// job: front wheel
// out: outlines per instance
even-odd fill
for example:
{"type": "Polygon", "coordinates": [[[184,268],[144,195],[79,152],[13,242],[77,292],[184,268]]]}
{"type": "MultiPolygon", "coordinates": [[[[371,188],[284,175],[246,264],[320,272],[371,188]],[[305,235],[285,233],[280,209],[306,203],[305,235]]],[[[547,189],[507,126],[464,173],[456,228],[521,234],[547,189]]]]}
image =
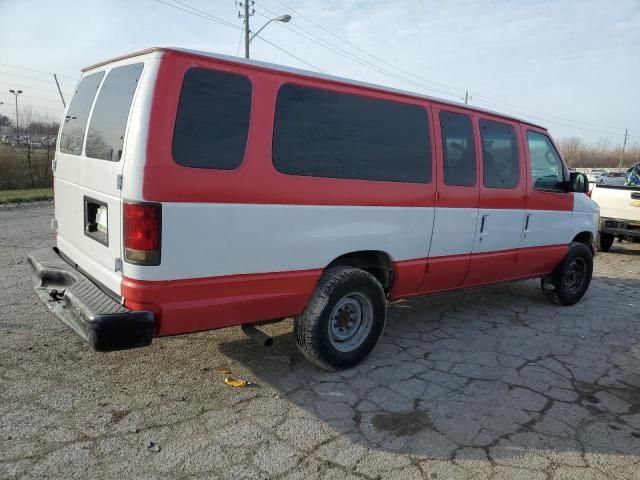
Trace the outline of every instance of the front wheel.
{"type": "Polygon", "coordinates": [[[598,250],[604,252],[608,252],[613,244],[615,239],[615,235],[604,233],[599,233],[597,240],[597,246],[598,250]]]}
{"type": "Polygon", "coordinates": [[[593,271],[593,255],[591,249],[587,246],[581,243],[572,243],[567,254],[562,262],[549,277],[542,279],[542,289],[546,296],[558,304],[566,306],[572,305],[578,302],[584,295],[589,287],[593,271]]]}
{"type": "Polygon", "coordinates": [[[307,306],[302,314],[295,318],[294,327],[294,335],[298,347],[305,357],[317,366],[329,370],[348,368],[362,361],[374,348],[381,336],[385,325],[387,306],[384,291],[377,279],[367,272],[353,267],[334,267],[324,272],[307,306]]]}

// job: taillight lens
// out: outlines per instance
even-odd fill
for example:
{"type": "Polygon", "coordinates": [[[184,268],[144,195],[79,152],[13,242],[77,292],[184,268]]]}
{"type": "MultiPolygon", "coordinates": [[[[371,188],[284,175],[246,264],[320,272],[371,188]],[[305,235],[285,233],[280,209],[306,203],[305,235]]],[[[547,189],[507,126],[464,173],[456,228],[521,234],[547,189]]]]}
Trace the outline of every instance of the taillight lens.
{"type": "Polygon", "coordinates": [[[162,212],[160,204],[150,203],[131,203],[125,202],[123,206],[123,220],[124,254],[125,260],[129,263],[140,265],[160,265],[161,243],[161,222],[162,212]]]}

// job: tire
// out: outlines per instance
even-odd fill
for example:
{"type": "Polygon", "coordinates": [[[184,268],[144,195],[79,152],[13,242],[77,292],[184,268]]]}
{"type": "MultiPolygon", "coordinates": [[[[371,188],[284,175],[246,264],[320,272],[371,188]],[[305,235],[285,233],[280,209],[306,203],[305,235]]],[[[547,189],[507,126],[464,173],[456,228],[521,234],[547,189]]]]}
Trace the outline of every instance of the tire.
{"type": "Polygon", "coordinates": [[[604,252],[608,252],[613,244],[615,239],[615,235],[604,233],[599,233],[597,240],[597,246],[598,250],[604,252]]]}
{"type": "Polygon", "coordinates": [[[573,305],[579,301],[584,295],[589,287],[593,271],[593,255],[591,250],[587,245],[580,243],[572,243],[566,256],[550,276],[542,279],[542,289],[545,296],[559,305],[568,306],[573,305]]]}
{"type": "Polygon", "coordinates": [[[369,273],[353,267],[336,267],[325,270],[303,313],[294,319],[294,335],[298,348],[305,357],[318,367],[328,370],[337,370],[351,367],[362,361],[375,347],[381,336],[386,322],[387,304],[384,290],[376,278],[369,273]]]}

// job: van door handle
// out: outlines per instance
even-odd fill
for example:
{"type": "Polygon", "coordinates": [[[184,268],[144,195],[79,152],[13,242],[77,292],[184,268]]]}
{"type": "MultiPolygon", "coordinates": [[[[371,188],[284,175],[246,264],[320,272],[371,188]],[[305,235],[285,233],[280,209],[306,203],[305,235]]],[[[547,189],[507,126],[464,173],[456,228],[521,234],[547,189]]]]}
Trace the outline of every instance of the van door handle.
{"type": "Polygon", "coordinates": [[[480,234],[486,234],[485,232],[485,228],[486,220],[489,215],[488,214],[482,216],[481,221],[480,234]]]}
{"type": "Polygon", "coordinates": [[[633,199],[640,200],[640,193],[634,192],[631,193],[631,198],[633,199]]]}
{"type": "Polygon", "coordinates": [[[528,232],[529,230],[530,218],[531,220],[532,214],[527,214],[526,217],[524,229],[525,232],[528,232]]]}

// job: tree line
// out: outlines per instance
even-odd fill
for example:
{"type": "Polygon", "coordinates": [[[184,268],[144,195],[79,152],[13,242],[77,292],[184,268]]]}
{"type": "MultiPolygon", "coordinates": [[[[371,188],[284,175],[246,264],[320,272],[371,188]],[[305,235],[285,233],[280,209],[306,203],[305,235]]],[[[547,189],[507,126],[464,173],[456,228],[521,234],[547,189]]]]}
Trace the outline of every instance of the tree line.
{"type": "MultiPolygon", "coordinates": [[[[59,120],[49,114],[37,111],[30,107],[24,107],[19,112],[19,116],[18,135],[36,135],[57,136],[59,125],[59,120]]],[[[15,120],[4,115],[0,115],[0,127],[7,127],[15,136],[15,120]]]]}
{"type": "Polygon", "coordinates": [[[624,151],[624,155],[622,155],[622,145],[612,145],[606,140],[602,140],[595,144],[589,144],[584,142],[578,137],[564,138],[557,142],[563,158],[571,168],[615,168],[619,167],[622,158],[622,167],[629,167],[640,162],[640,142],[628,142],[624,151]]]}

